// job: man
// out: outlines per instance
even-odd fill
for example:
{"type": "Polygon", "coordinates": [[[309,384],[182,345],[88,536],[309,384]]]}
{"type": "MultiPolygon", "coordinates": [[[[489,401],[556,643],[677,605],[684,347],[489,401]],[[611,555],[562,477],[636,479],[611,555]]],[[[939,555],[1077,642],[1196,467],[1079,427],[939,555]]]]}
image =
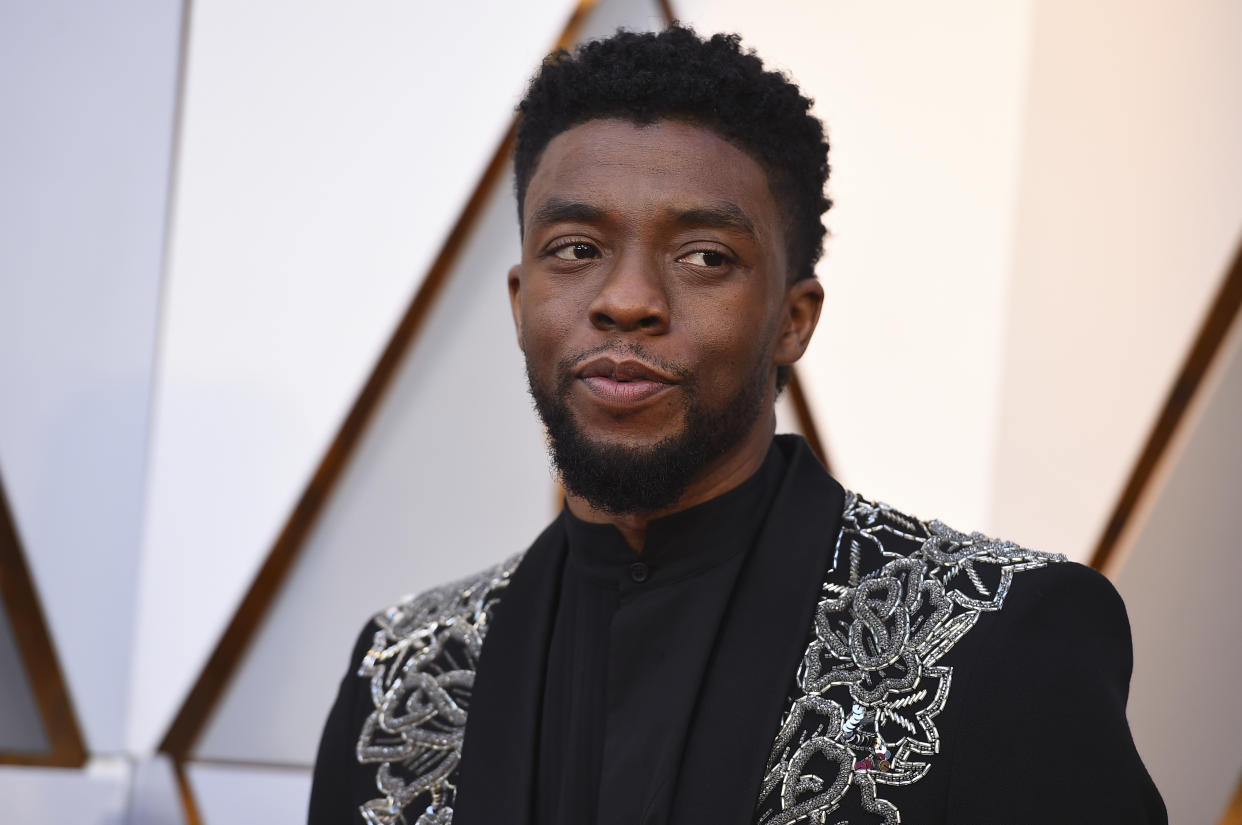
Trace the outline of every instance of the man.
{"type": "Polygon", "coordinates": [[[524,99],[514,160],[523,252],[508,276],[513,313],[533,397],[567,493],[565,509],[525,553],[476,576],[412,598],[380,614],[363,633],[323,735],[311,804],[311,823],[574,823],[879,823],[1164,822],[1164,808],[1133,746],[1124,714],[1131,655],[1125,611],[1107,580],[1080,565],[908,516],[840,489],[797,437],[774,437],[776,395],[812,337],[824,294],[812,271],[822,248],[828,144],[797,88],[723,35],[706,41],[678,26],[659,34],[622,34],[546,60],[524,99]]]}

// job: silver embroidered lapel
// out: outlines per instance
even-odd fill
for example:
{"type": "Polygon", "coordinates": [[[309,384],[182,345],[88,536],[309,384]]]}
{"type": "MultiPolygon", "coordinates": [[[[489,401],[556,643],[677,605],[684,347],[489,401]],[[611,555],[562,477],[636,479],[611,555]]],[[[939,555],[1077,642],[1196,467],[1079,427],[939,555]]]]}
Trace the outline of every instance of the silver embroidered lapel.
{"type": "Polygon", "coordinates": [[[1062,556],[1035,552],[977,534],[960,534],[937,521],[923,522],[848,492],[834,563],[848,562],[848,585],[826,583],[815,614],[813,632],[768,761],[757,810],[761,825],[786,825],[800,821],[824,825],[853,790],[861,808],[887,825],[900,822],[900,811],[878,795],[882,786],[912,784],[927,774],[941,743],[935,722],[949,695],[953,669],[937,664],[974,626],[983,613],[1001,609],[1015,573],[1063,560],[1062,556]]]}
{"type": "Polygon", "coordinates": [[[476,576],[407,599],[376,617],[379,629],[357,675],[369,679],[374,709],[366,720],[355,749],[358,762],[378,764],[376,786],[382,795],[359,808],[364,821],[373,825],[395,825],[405,822],[402,811],[422,796],[426,807],[415,825],[447,825],[451,822],[455,788],[452,783],[459,762],[470,696],[491,609],[521,559],[519,555],[476,576]]]}
{"type": "MultiPolygon", "coordinates": [[[[826,583],[816,609],[814,627],[766,767],[756,813],[760,825],[787,825],[798,822],[826,825],[850,792],[857,792],[860,807],[887,825],[900,822],[900,811],[879,794],[883,786],[912,784],[926,775],[941,743],[935,722],[949,695],[953,669],[937,663],[966,635],[984,613],[1001,609],[1016,572],[1042,567],[1064,557],[1025,550],[1014,544],[957,532],[936,521],[922,522],[848,492],[833,568],[848,563],[847,585],[826,583]]],[[[359,808],[369,825],[403,825],[405,808],[421,811],[416,825],[448,825],[452,822],[456,775],[476,667],[492,609],[520,560],[520,555],[474,577],[406,600],[375,618],[380,627],[357,675],[369,679],[374,709],[365,721],[355,752],[360,763],[377,765],[376,785],[380,795],[359,808]]]]}

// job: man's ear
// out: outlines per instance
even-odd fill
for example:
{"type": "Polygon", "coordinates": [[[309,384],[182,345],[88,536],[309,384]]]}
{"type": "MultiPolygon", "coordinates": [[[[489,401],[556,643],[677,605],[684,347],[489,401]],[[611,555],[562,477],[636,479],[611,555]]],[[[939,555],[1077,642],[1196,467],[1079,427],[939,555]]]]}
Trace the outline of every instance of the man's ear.
{"type": "Polygon", "coordinates": [[[511,308],[519,348],[524,349],[522,330],[521,305],[521,281],[522,271],[521,264],[516,264],[509,269],[508,276],[508,285],[511,308]]]}
{"type": "Polygon", "coordinates": [[[774,353],[774,360],[777,365],[790,365],[799,360],[805,352],[818,322],[824,299],[824,292],[821,284],[816,278],[804,278],[794,282],[787,287],[782,314],[782,321],[774,353]]]}

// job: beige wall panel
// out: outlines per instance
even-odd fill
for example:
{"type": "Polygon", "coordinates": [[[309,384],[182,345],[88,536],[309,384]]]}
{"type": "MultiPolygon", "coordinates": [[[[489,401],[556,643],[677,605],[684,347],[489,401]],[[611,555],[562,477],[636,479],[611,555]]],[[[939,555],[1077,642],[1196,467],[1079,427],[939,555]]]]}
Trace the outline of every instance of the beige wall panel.
{"type": "Polygon", "coordinates": [[[294,568],[204,732],[196,757],[310,765],[320,730],[359,631],[369,616],[411,591],[419,591],[488,566],[524,549],[551,516],[551,480],[539,426],[526,393],[522,358],[514,338],[505,277],[517,254],[517,222],[508,185],[497,191],[420,337],[413,347],[312,532],[294,568]]]}
{"type": "Polygon", "coordinates": [[[1117,584],[1129,610],[1134,641],[1134,664],[1129,713],[1136,744],[1165,799],[1172,823],[1216,823],[1228,804],[1242,770],[1242,714],[1238,710],[1238,685],[1242,683],[1242,648],[1238,643],[1242,606],[1237,584],[1242,581],[1242,510],[1238,506],[1242,484],[1242,323],[1236,322],[1192,414],[1158,483],[1117,584]]]}
{"type": "MultiPolygon", "coordinates": [[[[115,825],[129,822],[131,770],[129,764],[121,759],[93,762],[83,769],[48,768],[0,766],[0,800],[3,804],[4,821],[26,825],[115,825]]],[[[134,825],[154,825],[148,820],[138,819],[134,825]]],[[[167,825],[181,825],[173,820],[167,825]]]]}
{"type": "Polygon", "coordinates": [[[1023,146],[1020,196],[1009,299],[990,523],[1015,540],[1085,560],[1098,539],[1237,245],[1242,221],[1242,57],[1238,47],[1242,4],[1225,0],[1168,0],[1081,2],[1054,0],[1037,4],[1023,146]]]}
{"type": "Polygon", "coordinates": [[[202,821],[201,825],[302,825],[306,820],[311,777],[309,771],[305,771],[190,764],[187,768],[187,775],[202,821]]]}
{"type": "Polygon", "coordinates": [[[570,0],[501,4],[482,1],[432,4],[388,1],[371,3],[219,2],[192,4],[183,126],[154,419],[130,726],[130,745],[141,752],[157,742],[273,542],[508,124],[525,79],[573,9],[570,0]]]}
{"type": "Polygon", "coordinates": [[[47,754],[51,749],[32,687],[26,665],[23,661],[5,606],[0,603],[0,752],[12,754],[47,754]]]}
{"type": "Polygon", "coordinates": [[[90,748],[111,753],[123,749],[146,468],[146,452],[176,102],[181,2],[121,0],[104,4],[40,0],[0,3],[0,474],[83,734],[90,748]]]}
{"type": "Polygon", "coordinates": [[[815,102],[832,144],[830,193],[836,203],[825,219],[831,233],[819,271],[828,296],[823,316],[800,373],[836,471],[846,485],[914,511],[968,528],[986,528],[1003,309],[1009,268],[1031,3],[978,0],[899,4],[726,0],[677,0],[677,12],[701,31],[735,30],[773,66],[788,70],[815,102]]]}

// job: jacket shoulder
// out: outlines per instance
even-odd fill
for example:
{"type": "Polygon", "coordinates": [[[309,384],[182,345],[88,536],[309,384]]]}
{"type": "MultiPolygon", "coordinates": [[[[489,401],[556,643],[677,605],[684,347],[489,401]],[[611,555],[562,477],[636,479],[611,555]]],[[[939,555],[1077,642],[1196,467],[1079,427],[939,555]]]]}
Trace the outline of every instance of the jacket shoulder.
{"type": "Polygon", "coordinates": [[[408,595],[377,613],[372,620],[389,639],[395,640],[426,633],[443,624],[457,620],[484,620],[491,606],[506,586],[525,553],[518,553],[498,564],[464,577],[419,593],[408,595]]]}
{"type": "Polygon", "coordinates": [[[964,533],[936,520],[925,520],[847,491],[832,564],[817,604],[809,638],[763,778],[758,811],[764,825],[786,825],[813,815],[821,822],[835,824],[878,815],[887,823],[902,821],[902,804],[916,817],[929,809],[911,795],[932,793],[924,778],[933,775],[932,786],[943,789],[941,714],[960,705],[959,691],[953,690],[955,650],[979,626],[993,625],[1014,590],[1026,590],[1024,578],[1065,561],[1063,556],[1035,551],[978,533],[964,533]],[[807,779],[813,764],[833,767],[813,788],[807,779]]]}
{"type": "Polygon", "coordinates": [[[904,558],[919,562],[940,573],[941,581],[948,585],[961,573],[970,581],[955,584],[961,599],[973,599],[981,609],[1000,609],[1015,572],[1046,567],[1066,560],[1063,555],[1029,549],[1010,541],[994,538],[978,532],[962,532],[935,519],[925,520],[901,511],[887,504],[870,500],[847,490],[836,551],[836,568],[847,564],[851,585],[868,575],[875,575],[889,563],[904,558]],[[1009,571],[996,580],[997,591],[976,580],[983,564],[1009,571]]]}

